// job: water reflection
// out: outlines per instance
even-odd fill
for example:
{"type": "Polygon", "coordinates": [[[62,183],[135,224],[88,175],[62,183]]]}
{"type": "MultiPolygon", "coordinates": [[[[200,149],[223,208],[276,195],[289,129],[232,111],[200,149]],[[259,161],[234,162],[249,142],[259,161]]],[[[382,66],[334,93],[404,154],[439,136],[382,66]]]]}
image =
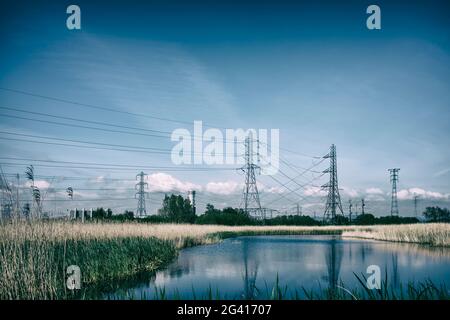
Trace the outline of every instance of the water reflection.
{"type": "MultiPolygon", "coordinates": [[[[400,279],[398,269],[398,254],[392,253],[391,258],[392,256],[392,271],[391,276],[392,284],[396,287],[398,287],[400,283],[400,279]]],[[[386,268],[387,270],[387,265],[386,268]]]]}
{"type": "Polygon", "coordinates": [[[157,272],[153,279],[149,278],[137,285],[134,281],[131,288],[138,297],[143,291],[149,297],[156,287],[164,287],[169,297],[172,292],[179,292],[182,298],[191,298],[195,289],[198,295],[204,294],[209,286],[213,292],[219,291],[222,297],[233,299],[239,298],[256,299],[271,291],[279,277],[281,287],[288,286],[289,290],[297,290],[301,293],[304,288],[315,292],[327,288],[333,294],[342,283],[349,290],[361,285],[353,274],[366,275],[366,268],[371,264],[379,265],[383,273],[382,279],[387,279],[391,286],[398,287],[410,281],[422,281],[430,279],[437,284],[445,284],[450,287],[450,248],[433,248],[425,246],[372,241],[343,239],[338,236],[261,236],[259,237],[242,237],[226,240],[218,244],[188,248],[181,251],[176,261],[164,270],[157,272]]]}
{"type": "Polygon", "coordinates": [[[341,244],[333,237],[329,242],[329,244],[326,250],[325,257],[327,269],[327,276],[324,277],[328,282],[328,288],[333,295],[336,291],[339,280],[339,275],[341,266],[343,251],[341,244]]]}
{"type": "Polygon", "coordinates": [[[244,289],[243,298],[248,300],[255,299],[258,295],[259,291],[256,286],[256,281],[258,269],[258,261],[256,260],[249,262],[249,242],[245,241],[242,244],[242,252],[244,267],[243,275],[244,289]]]}

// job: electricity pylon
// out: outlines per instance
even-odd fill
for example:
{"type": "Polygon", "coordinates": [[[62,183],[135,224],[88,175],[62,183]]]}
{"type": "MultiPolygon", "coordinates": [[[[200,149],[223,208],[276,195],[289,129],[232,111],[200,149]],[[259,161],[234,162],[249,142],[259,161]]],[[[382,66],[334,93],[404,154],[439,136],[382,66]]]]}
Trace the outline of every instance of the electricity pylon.
{"type": "Polygon", "coordinates": [[[397,196],[397,191],[398,173],[400,170],[400,168],[393,168],[388,170],[390,173],[390,180],[392,184],[391,204],[391,216],[395,215],[399,215],[398,203],[397,196]]]}
{"type": "Polygon", "coordinates": [[[145,189],[148,185],[144,180],[147,175],[147,174],[141,171],[142,172],[135,176],[138,178],[139,176],[139,181],[136,185],[137,192],[135,195],[135,199],[138,195],[137,214],[138,217],[142,217],[146,215],[146,208],[145,199],[148,193],[148,192],[145,191],[145,189]]]}
{"type": "Polygon", "coordinates": [[[330,176],[329,181],[327,184],[322,185],[322,189],[328,190],[328,193],[326,205],[324,213],[324,220],[328,222],[335,223],[337,222],[337,211],[338,209],[343,216],[343,211],[339,191],[338,184],[337,167],[336,152],[336,148],[333,143],[330,148],[330,152],[322,158],[330,158],[330,167],[322,172],[325,173],[329,173],[330,176]]]}
{"type": "Polygon", "coordinates": [[[259,170],[261,168],[259,166],[253,163],[253,145],[252,134],[250,133],[245,140],[245,165],[241,168],[245,174],[245,184],[243,192],[243,197],[241,205],[241,209],[243,207],[245,213],[257,218],[264,218],[264,217],[260,202],[258,188],[257,189],[255,170],[259,170]]]}

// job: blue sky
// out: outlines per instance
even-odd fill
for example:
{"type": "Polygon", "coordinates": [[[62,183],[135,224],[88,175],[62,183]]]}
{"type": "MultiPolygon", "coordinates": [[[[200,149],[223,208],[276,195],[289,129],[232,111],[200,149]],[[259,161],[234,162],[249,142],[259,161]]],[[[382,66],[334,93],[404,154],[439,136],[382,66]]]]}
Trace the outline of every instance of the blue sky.
{"type": "MultiPolygon", "coordinates": [[[[82,31],[70,31],[65,26],[67,1],[2,1],[1,16],[0,87],[135,113],[192,122],[196,120],[222,128],[280,128],[280,147],[314,156],[324,155],[332,143],[337,145],[339,179],[344,207],[349,199],[367,198],[367,208],[380,216],[389,212],[389,185],[388,168],[400,167],[400,212],[412,215],[412,197],[414,192],[422,196],[421,206],[432,204],[448,205],[450,190],[449,112],[450,50],[448,4],[443,1],[378,1],[382,17],[382,30],[370,31],[365,26],[367,1],[349,1],[339,5],[334,1],[299,2],[273,1],[199,1],[193,2],[151,1],[144,4],[139,1],[77,1],[82,13],[82,31]]],[[[8,109],[0,109],[1,137],[27,139],[10,133],[152,148],[171,149],[174,143],[167,139],[99,131],[26,120],[16,117],[75,123],[8,109]]],[[[92,177],[92,180],[64,180],[43,178],[42,185],[58,189],[47,198],[62,199],[64,188],[71,184],[77,192],[77,199],[101,198],[131,198],[101,203],[121,210],[135,207],[132,188],[135,170],[101,170],[40,167],[35,161],[37,174],[44,176],[92,177]],[[91,188],[110,188],[115,190],[81,190],[91,188]]],[[[169,155],[76,148],[0,139],[1,157],[41,160],[120,164],[135,166],[172,166],[169,155]]],[[[183,193],[192,188],[199,189],[199,205],[212,201],[218,206],[239,205],[243,176],[232,170],[198,172],[147,170],[151,190],[165,192],[173,190],[183,193]]],[[[121,114],[0,90],[0,106],[28,111],[170,132],[181,127],[192,129],[190,125],[121,114]]],[[[307,198],[300,201],[295,195],[275,201],[273,208],[289,208],[298,200],[304,207],[304,212],[322,214],[324,199],[316,188],[327,181],[324,176],[308,188],[298,191],[307,198]]],[[[280,186],[268,177],[260,177],[263,205],[279,197],[280,186]]],[[[282,151],[280,155],[290,163],[302,167],[309,167],[316,159],[282,151]]],[[[4,173],[23,172],[24,166],[9,163],[32,163],[26,160],[0,159],[4,173]]],[[[159,205],[162,194],[152,192],[149,212],[153,213],[159,205]]],[[[68,203],[55,201],[56,209],[65,209],[68,203]]],[[[281,167],[289,176],[297,174],[292,168],[281,167]]],[[[318,175],[307,173],[302,182],[318,175]]],[[[327,168],[324,161],[316,170],[327,168]]],[[[280,181],[287,182],[284,176],[276,176],[280,181]]]]}

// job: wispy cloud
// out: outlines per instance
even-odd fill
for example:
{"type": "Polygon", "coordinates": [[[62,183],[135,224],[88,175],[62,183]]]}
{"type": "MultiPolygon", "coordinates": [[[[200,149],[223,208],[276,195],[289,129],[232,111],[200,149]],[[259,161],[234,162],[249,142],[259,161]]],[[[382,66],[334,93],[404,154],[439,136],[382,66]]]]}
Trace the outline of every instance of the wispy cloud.
{"type": "Polygon", "coordinates": [[[371,195],[382,195],[385,193],[379,188],[372,187],[374,188],[369,188],[365,190],[366,194],[371,195]]]}
{"type": "Polygon", "coordinates": [[[416,195],[426,199],[444,200],[450,198],[450,194],[445,194],[438,192],[431,191],[425,190],[421,188],[411,188],[407,189],[399,190],[398,195],[398,199],[401,200],[408,200],[413,199],[416,195]]]}
{"type": "Polygon", "coordinates": [[[434,176],[435,177],[439,177],[447,174],[450,173],[450,168],[448,168],[443,170],[442,170],[435,173],[434,176]]]}
{"type": "Polygon", "coordinates": [[[236,193],[242,190],[242,183],[240,183],[233,181],[226,181],[224,182],[210,182],[206,184],[205,190],[208,192],[216,194],[224,195],[228,195],[236,193]]]}
{"type": "Polygon", "coordinates": [[[311,187],[307,187],[304,191],[304,195],[307,196],[324,196],[328,193],[327,192],[319,187],[314,187],[315,186],[311,187]]]}

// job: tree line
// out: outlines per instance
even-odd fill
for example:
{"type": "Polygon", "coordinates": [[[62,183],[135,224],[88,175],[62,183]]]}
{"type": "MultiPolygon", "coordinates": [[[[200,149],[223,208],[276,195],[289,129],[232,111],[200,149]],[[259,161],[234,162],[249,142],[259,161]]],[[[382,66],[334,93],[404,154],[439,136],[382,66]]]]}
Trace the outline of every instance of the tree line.
{"type": "MultiPolygon", "coordinates": [[[[190,200],[178,195],[165,195],[162,203],[162,207],[158,210],[158,214],[136,219],[132,211],[126,211],[123,214],[113,215],[111,209],[107,209],[99,208],[93,211],[92,219],[99,220],[109,220],[122,221],[139,220],[140,222],[159,223],[183,223],[208,224],[214,224],[234,226],[241,225],[294,225],[317,226],[326,224],[321,220],[317,220],[309,216],[289,215],[285,215],[267,219],[255,219],[241,209],[229,207],[221,209],[216,208],[211,204],[207,204],[204,214],[196,216],[190,200]]],[[[376,217],[372,214],[368,213],[356,216],[351,220],[347,217],[340,215],[337,216],[336,224],[341,225],[360,225],[405,224],[417,223],[421,221],[415,217],[390,216],[376,217]]],[[[447,208],[431,207],[427,207],[423,214],[424,217],[427,222],[450,222],[450,212],[447,208]]]]}

